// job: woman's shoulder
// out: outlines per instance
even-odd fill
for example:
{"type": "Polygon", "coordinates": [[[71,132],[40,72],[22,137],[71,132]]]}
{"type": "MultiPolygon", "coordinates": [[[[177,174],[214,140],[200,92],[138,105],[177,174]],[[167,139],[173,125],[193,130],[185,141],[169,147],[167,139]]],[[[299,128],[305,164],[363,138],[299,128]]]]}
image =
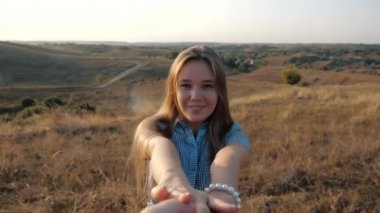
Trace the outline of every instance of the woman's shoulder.
{"type": "Polygon", "coordinates": [[[242,127],[241,126],[238,122],[234,121],[233,122],[228,133],[236,131],[242,131],[242,127]]]}
{"type": "Polygon", "coordinates": [[[153,124],[162,123],[167,123],[167,119],[166,119],[162,116],[153,115],[151,116],[146,117],[139,123],[155,123],[153,124]]]}
{"type": "Polygon", "coordinates": [[[146,127],[147,128],[156,130],[162,132],[164,132],[168,130],[170,126],[169,123],[168,119],[161,116],[160,116],[155,115],[144,118],[140,123],[140,125],[142,125],[146,127]]]}
{"type": "Polygon", "coordinates": [[[238,142],[243,144],[247,146],[249,146],[249,142],[248,138],[241,127],[241,125],[237,122],[234,121],[230,129],[227,133],[225,138],[228,145],[229,144],[234,142],[238,142]]]}

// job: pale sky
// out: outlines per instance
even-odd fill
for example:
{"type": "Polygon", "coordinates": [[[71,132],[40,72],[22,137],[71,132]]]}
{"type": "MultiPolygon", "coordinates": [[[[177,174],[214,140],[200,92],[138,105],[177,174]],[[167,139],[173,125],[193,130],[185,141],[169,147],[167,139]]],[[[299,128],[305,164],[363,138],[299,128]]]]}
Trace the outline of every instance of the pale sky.
{"type": "Polygon", "coordinates": [[[185,1],[179,0],[60,0],[0,0],[0,40],[45,41],[114,41],[137,42],[180,42],[184,41],[195,42],[272,43],[375,43],[380,44],[380,0],[191,0],[185,1]]]}

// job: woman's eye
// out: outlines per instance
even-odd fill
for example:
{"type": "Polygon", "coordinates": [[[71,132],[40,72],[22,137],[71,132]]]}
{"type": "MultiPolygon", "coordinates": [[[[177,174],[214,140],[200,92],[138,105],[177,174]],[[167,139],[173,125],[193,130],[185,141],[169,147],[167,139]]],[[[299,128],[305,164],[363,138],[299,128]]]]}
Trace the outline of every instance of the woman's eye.
{"type": "Polygon", "coordinates": [[[191,85],[189,84],[180,84],[180,88],[185,88],[186,89],[191,88],[191,85]]]}
{"type": "Polygon", "coordinates": [[[203,88],[207,89],[211,89],[215,87],[214,86],[213,84],[207,84],[203,85],[203,88]]]}

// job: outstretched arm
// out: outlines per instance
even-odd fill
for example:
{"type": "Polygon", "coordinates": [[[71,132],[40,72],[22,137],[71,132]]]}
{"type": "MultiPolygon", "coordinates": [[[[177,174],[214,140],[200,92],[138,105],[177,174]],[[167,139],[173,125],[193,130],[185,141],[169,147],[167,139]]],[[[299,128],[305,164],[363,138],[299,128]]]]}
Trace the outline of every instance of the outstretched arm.
{"type": "Polygon", "coordinates": [[[148,148],[148,155],[150,151],[151,159],[150,164],[153,175],[154,180],[158,183],[158,187],[163,186],[167,187],[169,194],[156,193],[153,189],[152,194],[152,198],[158,201],[163,201],[172,198],[176,198],[185,202],[191,199],[194,204],[197,212],[209,212],[207,204],[207,194],[204,192],[195,189],[190,185],[184,172],[180,164],[180,159],[177,151],[173,143],[168,139],[164,137],[160,136],[156,136],[149,141],[148,148]]]}
{"type": "MultiPolygon", "coordinates": [[[[247,147],[239,143],[231,143],[225,147],[220,150],[216,155],[214,160],[211,166],[211,183],[218,183],[227,184],[237,189],[239,180],[239,176],[240,168],[244,165],[248,163],[248,152],[247,147]]],[[[213,205],[221,200],[235,205],[234,197],[230,194],[223,191],[211,191],[209,199],[210,207],[213,208],[213,205]]]]}
{"type": "Polygon", "coordinates": [[[179,191],[186,192],[191,187],[188,182],[185,174],[181,166],[180,161],[179,155],[173,143],[169,139],[162,136],[157,136],[152,138],[149,142],[148,147],[148,155],[150,155],[150,165],[154,180],[159,184],[163,184],[174,188],[179,191]]]}

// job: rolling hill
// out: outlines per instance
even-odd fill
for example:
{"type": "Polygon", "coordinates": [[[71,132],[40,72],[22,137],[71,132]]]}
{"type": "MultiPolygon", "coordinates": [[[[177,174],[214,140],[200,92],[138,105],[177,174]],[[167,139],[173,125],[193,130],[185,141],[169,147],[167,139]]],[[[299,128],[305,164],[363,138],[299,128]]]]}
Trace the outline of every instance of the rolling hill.
{"type": "MultiPolygon", "coordinates": [[[[375,74],[355,73],[351,70],[323,70],[302,65],[298,69],[302,76],[302,81],[309,84],[287,85],[281,81],[281,71],[290,59],[307,54],[303,45],[273,45],[270,49],[267,44],[256,46],[227,45],[215,47],[223,57],[234,51],[263,62],[246,73],[240,72],[236,66],[227,78],[231,111],[234,119],[241,124],[251,143],[250,163],[242,168],[239,187],[242,200],[242,212],[377,212],[380,207],[380,134],[380,76],[375,74]],[[283,54],[284,49],[289,52],[283,54]]],[[[161,104],[165,81],[164,77],[171,61],[160,56],[174,48],[150,47],[129,47],[125,50],[112,48],[99,54],[88,50],[97,47],[51,47],[44,52],[44,47],[33,47],[25,45],[1,44],[1,62],[18,65],[11,55],[27,59],[21,67],[32,64],[32,59],[39,61],[33,71],[38,71],[47,60],[53,63],[49,65],[55,67],[58,60],[67,60],[67,68],[75,68],[80,64],[97,67],[103,64],[99,57],[126,57],[131,61],[138,60],[150,63],[139,72],[105,88],[94,91],[73,91],[60,97],[67,105],[50,108],[44,106],[43,98],[56,95],[53,90],[49,93],[30,96],[36,101],[36,106],[26,107],[12,118],[7,114],[0,115],[0,212],[139,212],[146,204],[146,193],[138,191],[128,159],[133,134],[137,123],[147,116],[153,114],[161,104]],[[82,109],[83,103],[97,108],[91,111],[82,109]],[[42,111],[32,111],[36,108],[42,111]]],[[[10,93],[1,95],[1,101],[21,107],[19,94],[10,93]]],[[[335,49],[358,49],[349,45],[335,45],[335,49]]],[[[78,81],[87,82],[88,76],[78,77],[78,81]]],[[[318,46],[312,45],[312,51],[317,51],[318,46]]],[[[321,49],[333,47],[321,45],[321,49]]],[[[30,83],[29,87],[41,85],[30,83]]]]}
{"type": "Polygon", "coordinates": [[[132,62],[125,58],[113,58],[112,55],[102,55],[100,56],[75,52],[55,50],[38,46],[0,42],[0,86],[21,86],[50,85],[78,85],[89,84],[109,78],[119,73],[132,65],[132,62]]]}

